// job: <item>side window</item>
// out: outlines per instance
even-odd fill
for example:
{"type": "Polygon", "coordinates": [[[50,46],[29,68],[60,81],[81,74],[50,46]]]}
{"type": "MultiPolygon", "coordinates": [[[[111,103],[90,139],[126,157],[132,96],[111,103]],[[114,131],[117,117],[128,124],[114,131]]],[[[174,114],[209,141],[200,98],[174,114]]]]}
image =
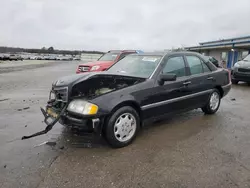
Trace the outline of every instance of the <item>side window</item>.
{"type": "Polygon", "coordinates": [[[206,63],[201,60],[201,61],[203,68],[204,72],[211,72],[211,71],[207,65],[206,64],[206,63]]]}
{"type": "Polygon", "coordinates": [[[201,62],[201,61],[198,57],[194,56],[186,56],[188,65],[189,65],[191,74],[192,75],[203,73],[203,68],[201,62]]]}
{"type": "Polygon", "coordinates": [[[163,69],[163,73],[173,73],[177,75],[177,77],[181,77],[186,75],[185,68],[185,64],[184,60],[182,56],[178,56],[180,57],[171,57],[168,59],[166,64],[164,68],[163,69]]]}

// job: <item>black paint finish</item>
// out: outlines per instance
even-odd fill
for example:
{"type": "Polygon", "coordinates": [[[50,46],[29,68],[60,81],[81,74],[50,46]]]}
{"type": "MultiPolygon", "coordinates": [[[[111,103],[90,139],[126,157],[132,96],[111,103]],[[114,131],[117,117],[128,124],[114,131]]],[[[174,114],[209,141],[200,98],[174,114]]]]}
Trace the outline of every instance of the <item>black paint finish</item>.
{"type": "MultiPolygon", "coordinates": [[[[88,117],[80,116],[83,118],[102,118],[108,116],[116,109],[124,105],[129,105],[135,108],[140,113],[141,121],[153,119],[156,119],[165,115],[199,108],[204,106],[208,100],[208,98],[213,89],[216,88],[221,92],[222,97],[229,92],[231,85],[229,74],[227,70],[223,69],[218,69],[211,63],[206,61],[200,54],[191,52],[176,52],[172,53],[163,54],[161,61],[152,75],[148,79],[133,77],[121,74],[113,74],[108,71],[101,72],[85,73],[80,75],[63,78],[53,84],[53,88],[60,87],[68,87],[69,102],[75,98],[81,98],[99,106],[98,114],[92,117],[88,117]],[[186,75],[178,78],[174,81],[166,81],[162,86],[158,81],[164,65],[170,57],[174,57],[177,56],[181,56],[185,59],[186,67],[186,75]],[[185,58],[186,55],[191,55],[196,56],[207,64],[211,71],[195,75],[190,75],[190,71],[185,58]],[[113,90],[107,93],[100,95],[94,95],[90,96],[86,95],[86,87],[88,91],[96,87],[96,84],[90,84],[93,83],[101,83],[105,86],[112,85],[113,90]],[[125,83],[124,87],[117,87],[117,83],[125,83]],[[85,95],[81,95],[81,90],[85,92],[85,95]],[[91,79],[94,82],[90,82],[91,79]]],[[[153,53],[149,55],[160,55],[153,53]]]]}

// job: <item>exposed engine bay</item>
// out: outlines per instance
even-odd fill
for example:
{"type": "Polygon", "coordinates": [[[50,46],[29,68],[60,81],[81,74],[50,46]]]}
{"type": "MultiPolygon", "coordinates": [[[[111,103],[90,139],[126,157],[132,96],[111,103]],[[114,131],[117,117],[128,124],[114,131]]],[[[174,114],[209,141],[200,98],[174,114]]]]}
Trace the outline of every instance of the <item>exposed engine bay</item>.
{"type": "Polygon", "coordinates": [[[89,79],[79,83],[73,86],[72,90],[71,97],[74,98],[82,97],[87,99],[91,99],[110,92],[117,90],[122,89],[126,87],[131,86],[140,82],[144,81],[146,79],[140,78],[130,77],[115,75],[97,75],[89,79]]]}

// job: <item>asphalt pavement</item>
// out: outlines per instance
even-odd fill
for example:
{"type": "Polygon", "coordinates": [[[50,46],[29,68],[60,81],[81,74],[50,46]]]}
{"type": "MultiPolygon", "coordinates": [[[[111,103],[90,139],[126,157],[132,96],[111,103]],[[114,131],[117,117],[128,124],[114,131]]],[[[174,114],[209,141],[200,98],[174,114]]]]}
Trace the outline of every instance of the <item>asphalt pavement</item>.
{"type": "Polygon", "coordinates": [[[82,187],[86,188],[105,187],[143,187],[147,188],[164,187],[184,188],[205,187],[250,187],[250,136],[249,95],[250,87],[245,84],[234,85],[228,96],[224,98],[217,114],[211,116],[205,115],[199,110],[194,110],[187,113],[180,114],[148,126],[142,130],[133,144],[127,147],[119,149],[111,149],[103,139],[93,138],[78,132],[73,132],[58,124],[48,134],[26,140],[21,140],[22,136],[34,133],[45,128],[42,115],[39,108],[46,104],[52,81],[64,75],[74,74],[78,62],[62,62],[47,66],[16,70],[0,74],[0,188],[27,188],[82,187]],[[44,144],[47,140],[50,144],[44,144]]]}

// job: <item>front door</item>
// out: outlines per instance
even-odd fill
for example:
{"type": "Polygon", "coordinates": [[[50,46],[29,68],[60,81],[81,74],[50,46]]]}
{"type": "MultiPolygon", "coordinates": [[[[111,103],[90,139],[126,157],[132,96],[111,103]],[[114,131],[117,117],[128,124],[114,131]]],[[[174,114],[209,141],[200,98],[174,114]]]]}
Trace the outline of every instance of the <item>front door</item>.
{"type": "Polygon", "coordinates": [[[169,81],[164,83],[164,85],[159,85],[157,81],[152,89],[152,93],[148,96],[148,101],[150,101],[150,104],[142,107],[144,116],[146,116],[143,118],[152,118],[152,114],[156,114],[160,116],[166,114],[178,111],[182,108],[185,103],[186,100],[181,98],[186,94],[186,89],[187,85],[185,83],[187,73],[186,68],[187,70],[183,56],[180,55],[176,56],[171,56],[166,59],[163,66],[162,70],[159,75],[162,74],[172,73],[176,74],[178,80],[174,81],[169,81]]]}

